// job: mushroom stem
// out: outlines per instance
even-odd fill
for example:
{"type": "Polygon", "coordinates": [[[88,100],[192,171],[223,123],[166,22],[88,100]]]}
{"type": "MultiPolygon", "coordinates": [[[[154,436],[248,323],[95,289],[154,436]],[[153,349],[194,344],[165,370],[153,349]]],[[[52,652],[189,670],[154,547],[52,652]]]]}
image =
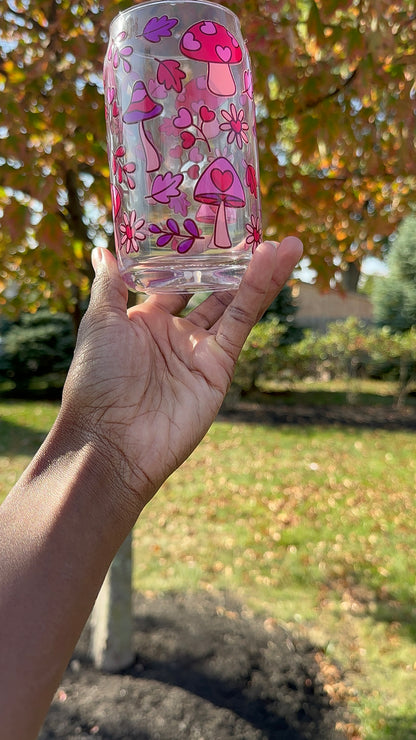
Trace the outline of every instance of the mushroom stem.
{"type": "Polygon", "coordinates": [[[143,120],[138,125],[141,141],[144,149],[146,161],[146,172],[153,172],[159,169],[160,165],[160,158],[158,153],[150,139],[144,127],[143,120]]]}
{"type": "Polygon", "coordinates": [[[236,88],[235,82],[228,64],[212,62],[208,64],[207,87],[214,94],[220,96],[230,96],[235,94],[236,88]]]}
{"type": "Polygon", "coordinates": [[[214,235],[214,242],[215,246],[223,248],[229,248],[232,246],[228,230],[227,220],[226,219],[225,200],[222,200],[219,205],[217,213],[215,222],[214,235]]]}

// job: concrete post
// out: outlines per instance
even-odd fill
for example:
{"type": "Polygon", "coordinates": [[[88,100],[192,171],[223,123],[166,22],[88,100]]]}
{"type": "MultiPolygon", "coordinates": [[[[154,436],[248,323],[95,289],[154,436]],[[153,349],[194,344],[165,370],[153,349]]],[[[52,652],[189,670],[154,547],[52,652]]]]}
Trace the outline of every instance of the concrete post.
{"type": "Polygon", "coordinates": [[[134,662],[133,641],[132,584],[132,538],[130,534],[121,547],[114,559],[110,567],[98,596],[90,618],[90,654],[95,666],[101,670],[109,672],[117,672],[127,668],[134,662]]]}

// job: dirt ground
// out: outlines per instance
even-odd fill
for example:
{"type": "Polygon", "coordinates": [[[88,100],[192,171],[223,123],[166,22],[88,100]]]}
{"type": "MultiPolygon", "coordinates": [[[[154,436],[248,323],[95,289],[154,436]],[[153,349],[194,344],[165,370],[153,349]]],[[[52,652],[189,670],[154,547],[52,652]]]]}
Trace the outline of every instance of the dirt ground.
{"type": "Polygon", "coordinates": [[[77,648],[55,697],[39,740],[93,738],[103,740],[323,740],[341,740],[347,736],[336,729],[337,723],[348,722],[345,707],[339,702],[332,703],[324,687],[324,676],[320,675],[321,652],[306,642],[297,639],[277,625],[250,616],[229,597],[202,592],[196,595],[172,594],[150,598],[140,595],[135,596],[135,648],[137,659],[132,668],[118,675],[100,673],[89,664],[85,650],[86,636],[77,648]]]}
{"type": "MultiPolygon", "coordinates": [[[[317,648],[295,637],[278,626],[246,614],[244,607],[225,595],[213,596],[201,591],[198,595],[173,594],[151,598],[137,593],[134,604],[136,661],[129,671],[116,675],[99,673],[88,662],[85,633],[77,648],[54,699],[39,740],[94,738],[105,740],[340,740],[347,738],[347,728],[353,726],[353,720],[328,683],[342,683],[342,677],[337,668],[322,673],[323,657],[317,648]]],[[[382,408],[262,406],[244,402],[234,409],[223,409],[220,419],[270,424],[344,424],[377,428],[416,429],[416,412],[382,408]]]]}

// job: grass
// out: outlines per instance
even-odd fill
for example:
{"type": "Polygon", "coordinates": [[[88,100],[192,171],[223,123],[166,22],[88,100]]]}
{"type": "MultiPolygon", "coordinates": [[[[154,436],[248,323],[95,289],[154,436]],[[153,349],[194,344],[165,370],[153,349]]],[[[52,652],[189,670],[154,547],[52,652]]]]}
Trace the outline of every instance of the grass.
{"type": "MultiPolygon", "coordinates": [[[[144,512],[136,527],[134,540],[135,556],[134,580],[136,589],[152,592],[189,589],[232,590],[249,608],[309,638],[343,668],[352,708],[358,719],[360,734],[354,735],[369,740],[411,740],[416,738],[416,714],[414,703],[416,680],[416,591],[415,581],[416,541],[414,534],[416,465],[414,432],[330,427],[273,427],[216,422],[199,448],[166,483],[144,512]]],[[[0,402],[0,497],[10,487],[50,426],[58,408],[55,404],[0,402]]]]}

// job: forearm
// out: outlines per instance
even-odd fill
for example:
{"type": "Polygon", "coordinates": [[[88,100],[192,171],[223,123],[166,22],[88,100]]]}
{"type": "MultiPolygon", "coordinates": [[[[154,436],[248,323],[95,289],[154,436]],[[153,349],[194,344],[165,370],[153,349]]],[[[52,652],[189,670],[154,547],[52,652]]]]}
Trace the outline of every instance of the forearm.
{"type": "Polygon", "coordinates": [[[59,681],[90,611],[109,565],[139,512],[125,505],[121,488],[114,479],[111,464],[89,440],[72,437],[65,428],[65,421],[59,418],[57,423],[32,463],[0,509],[0,711],[2,740],[23,740],[35,738],[59,681]]]}

